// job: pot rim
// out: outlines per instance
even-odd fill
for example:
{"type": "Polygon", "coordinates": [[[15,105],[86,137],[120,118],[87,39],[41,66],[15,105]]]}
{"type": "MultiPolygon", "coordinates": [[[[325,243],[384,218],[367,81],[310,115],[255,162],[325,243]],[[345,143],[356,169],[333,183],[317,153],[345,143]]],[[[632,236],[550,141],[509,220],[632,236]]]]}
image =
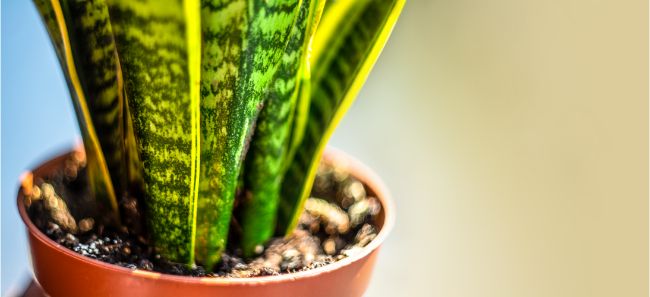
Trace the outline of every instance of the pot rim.
{"type": "MultiPolygon", "coordinates": [[[[328,146],[322,158],[326,160],[336,160],[343,163],[351,174],[361,181],[376,194],[376,198],[380,201],[384,215],[384,219],[381,229],[375,238],[358,252],[353,255],[324,266],[304,271],[276,275],[245,278],[198,277],[174,275],[137,269],[131,269],[107,263],[78,254],[53,241],[34,225],[28,215],[24,206],[23,192],[19,189],[17,197],[17,203],[19,214],[29,233],[49,247],[65,255],[100,269],[108,270],[115,273],[126,274],[136,277],[154,280],[176,282],[189,284],[213,286],[226,285],[257,285],[297,280],[314,277],[340,269],[366,257],[383,243],[394,226],[395,222],[395,206],[386,187],[378,175],[361,162],[338,149],[328,146]]],[[[56,158],[56,157],[39,164],[40,166],[56,158]]],[[[21,184],[26,175],[24,173],[21,177],[21,184]]]]}

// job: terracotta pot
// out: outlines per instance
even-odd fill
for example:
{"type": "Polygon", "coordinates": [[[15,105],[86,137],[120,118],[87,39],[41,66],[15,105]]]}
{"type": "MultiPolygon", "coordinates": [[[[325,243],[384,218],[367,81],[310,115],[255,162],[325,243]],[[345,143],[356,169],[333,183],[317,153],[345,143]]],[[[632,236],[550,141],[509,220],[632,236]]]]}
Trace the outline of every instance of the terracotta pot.
{"type": "MultiPolygon", "coordinates": [[[[253,296],[308,296],[312,297],[351,296],[361,296],[367,288],[380,247],[394,223],[394,207],[388,197],[388,193],[379,178],[363,165],[338,150],[328,148],[323,157],[324,162],[348,164],[349,172],[369,187],[369,193],[377,197],[383,206],[376,223],[381,228],[378,236],[359,253],[329,265],[307,271],[282,275],[251,278],[206,278],[175,276],[140,270],[133,270],[109,264],[82,256],[69,250],[53,241],[35,227],[27,215],[23,200],[23,193],[19,190],[18,201],[19,213],[27,228],[33,269],[36,280],[47,294],[51,296],[81,297],[92,296],[236,296],[240,297],[253,296]]],[[[68,153],[46,162],[32,172],[34,178],[46,177],[62,167],[68,153]]]]}

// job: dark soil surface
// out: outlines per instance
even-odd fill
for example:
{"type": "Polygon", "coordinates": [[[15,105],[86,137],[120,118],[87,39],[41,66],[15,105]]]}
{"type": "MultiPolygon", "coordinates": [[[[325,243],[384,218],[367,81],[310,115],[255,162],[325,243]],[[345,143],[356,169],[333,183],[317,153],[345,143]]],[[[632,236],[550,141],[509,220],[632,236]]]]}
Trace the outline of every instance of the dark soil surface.
{"type": "Polygon", "coordinates": [[[344,168],[321,165],[313,187],[312,196],[307,202],[298,227],[289,238],[278,237],[270,240],[264,247],[260,247],[258,257],[244,260],[239,249],[229,248],[223,255],[221,261],[211,273],[201,266],[189,267],[185,265],[168,261],[157,254],[144,236],[136,236],[126,228],[111,228],[98,223],[74,202],[86,199],[84,163],[71,157],[64,170],[47,180],[37,180],[27,189],[25,202],[31,219],[40,230],[53,240],[75,252],[88,257],[132,269],[139,269],[177,275],[224,277],[250,277],[281,274],[307,270],[323,266],[347,257],[357,252],[375,238],[377,230],[373,222],[381,206],[377,199],[366,194],[367,188],[356,179],[348,175],[344,168]]]}

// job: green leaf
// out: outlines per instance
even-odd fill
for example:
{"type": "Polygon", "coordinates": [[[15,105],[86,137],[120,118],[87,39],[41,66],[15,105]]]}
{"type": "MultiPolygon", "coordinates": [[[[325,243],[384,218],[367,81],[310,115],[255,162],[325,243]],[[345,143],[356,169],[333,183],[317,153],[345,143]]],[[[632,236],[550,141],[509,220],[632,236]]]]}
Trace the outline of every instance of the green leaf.
{"type": "Polygon", "coordinates": [[[276,213],[282,228],[290,231],[309,189],[324,145],[336,124],[358,91],[387,38],[403,4],[403,0],[379,0],[337,1],[327,6],[323,28],[314,32],[324,5],[324,0],[95,0],[82,1],[34,0],[50,35],[70,89],[86,150],[90,180],[97,199],[93,200],[97,210],[106,213],[114,223],[118,221],[118,197],[124,218],[136,196],[144,198],[148,226],[157,251],[168,260],[190,264],[196,259],[210,269],[218,260],[227,243],[229,224],[238,185],[243,180],[248,199],[243,201],[243,245],[247,254],[272,235],[276,213]],[[253,148],[248,156],[246,174],[242,174],[243,161],[250,141],[253,148]],[[313,41],[313,58],[306,58],[313,41]]]}
{"type": "Polygon", "coordinates": [[[329,5],[326,9],[313,41],[313,52],[311,67],[311,101],[308,120],[301,143],[292,161],[282,184],[281,197],[278,213],[278,224],[281,231],[287,235],[295,228],[305,201],[310,191],[322,152],[334,129],[358,93],[387,40],[406,0],[360,0],[358,1],[338,1],[329,5]]]}
{"type": "Polygon", "coordinates": [[[194,243],[199,160],[199,119],[200,31],[199,2],[187,0],[152,0],[142,1],[120,0],[108,0],[109,11],[121,66],[123,71],[125,94],[137,146],[142,164],[146,209],[146,216],[153,240],[158,252],[169,260],[190,264],[194,263],[194,243]]]}
{"type": "Polygon", "coordinates": [[[313,14],[314,19],[312,20],[313,24],[309,34],[310,37],[305,62],[299,74],[299,80],[298,92],[295,106],[293,107],[291,129],[288,142],[288,151],[284,160],[282,173],[283,179],[288,168],[291,164],[303,138],[309,114],[309,109],[311,98],[311,61],[310,63],[311,50],[314,36],[324,10],[332,3],[332,0],[326,1],[323,0],[318,3],[317,11],[313,14]]]}
{"type": "Polygon", "coordinates": [[[288,41],[288,37],[297,16],[300,0],[231,0],[215,1],[203,0],[202,5],[202,33],[204,37],[203,62],[201,76],[201,119],[202,123],[201,154],[201,161],[196,241],[196,249],[197,259],[210,268],[218,261],[221,253],[225,248],[238,178],[257,117],[263,104],[265,93],[275,73],[288,41]]]}
{"type": "MultiPolygon", "coordinates": [[[[62,32],[57,19],[57,14],[54,9],[53,0],[34,0],[34,3],[39,13],[47,31],[58,58],[61,66],[64,70],[64,74],[67,80],[69,75],[67,70],[67,66],[62,36],[62,32]]],[[[60,20],[65,21],[60,4],[56,1],[57,10],[60,14],[60,20]]],[[[67,28],[65,33],[67,35],[67,28]]]]}
{"type": "Polygon", "coordinates": [[[298,92],[295,105],[293,109],[292,119],[289,136],[287,153],[283,163],[283,178],[292,162],[303,138],[309,114],[309,109],[311,98],[311,86],[310,63],[307,61],[299,74],[299,80],[298,92]]]}
{"type": "Polygon", "coordinates": [[[124,149],[123,124],[123,100],[119,69],[107,7],[103,0],[80,1],[36,0],[35,2],[50,36],[64,73],[73,101],[73,105],[78,119],[86,153],[88,176],[96,199],[89,201],[79,201],[85,206],[77,208],[85,215],[92,215],[105,221],[104,223],[119,223],[118,209],[116,195],[123,196],[127,187],[124,149]]]}
{"type": "Polygon", "coordinates": [[[246,156],[245,193],[242,208],[241,229],[242,227],[241,244],[245,255],[250,256],[254,254],[255,247],[262,244],[272,236],[275,230],[275,226],[277,207],[281,182],[284,171],[284,162],[287,157],[292,122],[299,89],[301,69],[306,67],[306,55],[311,35],[319,17],[324,1],[312,0],[304,0],[300,8],[296,23],[292,29],[288,44],[272,83],[256,126],[250,150],[246,156]]]}

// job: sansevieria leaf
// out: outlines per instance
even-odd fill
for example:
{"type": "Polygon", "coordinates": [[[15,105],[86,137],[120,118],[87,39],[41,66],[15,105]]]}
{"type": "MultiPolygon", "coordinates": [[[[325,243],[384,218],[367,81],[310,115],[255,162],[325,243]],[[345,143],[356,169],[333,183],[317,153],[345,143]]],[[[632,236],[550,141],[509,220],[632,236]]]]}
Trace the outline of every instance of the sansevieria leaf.
{"type": "Polygon", "coordinates": [[[140,209],[144,209],[149,236],[157,252],[167,260],[192,265],[196,262],[211,271],[226,247],[235,199],[239,198],[238,233],[244,253],[249,256],[276,231],[286,234],[293,229],[311,186],[324,146],[338,122],[355,97],[377,58],[404,4],[404,0],[315,0],[34,0],[46,26],[65,75],[77,115],[87,157],[87,171],[93,195],[78,202],[82,214],[104,219],[102,223],[123,224],[132,232],[140,232],[140,209]],[[322,13],[324,22],[317,29],[322,13]]]}
{"type": "Polygon", "coordinates": [[[35,3],[42,17],[52,41],[66,78],[73,101],[73,105],[78,119],[86,153],[88,174],[91,186],[96,199],[91,201],[79,201],[78,210],[85,215],[91,214],[104,219],[105,223],[115,223],[119,222],[117,199],[125,194],[127,186],[123,134],[123,101],[119,69],[107,7],[103,0],[78,1],[36,0],[35,3]]]}
{"type": "Polygon", "coordinates": [[[289,168],[283,182],[278,221],[279,228],[286,234],[290,233],[296,225],[305,200],[309,193],[325,145],[339,121],[356,96],[380,53],[403,7],[405,0],[360,0],[356,1],[337,1],[329,5],[326,9],[314,38],[311,65],[311,99],[308,118],[303,137],[289,168]]]}
{"type": "Polygon", "coordinates": [[[298,75],[299,82],[296,101],[292,111],[291,122],[291,129],[288,142],[288,147],[286,155],[284,159],[283,168],[283,179],[287,170],[293,161],[295,154],[301,143],[303,138],[309,114],[309,108],[311,100],[311,52],[314,36],[323,13],[328,6],[330,6],[333,0],[327,1],[319,1],[317,10],[313,15],[313,25],[310,29],[306,55],[303,66],[298,75]]]}
{"type": "Polygon", "coordinates": [[[302,68],[306,67],[306,55],[311,35],[319,17],[325,1],[313,0],[303,0],[298,15],[296,23],[292,29],[288,44],[272,83],[256,126],[250,150],[246,158],[245,181],[245,191],[242,208],[241,227],[241,245],[245,255],[251,256],[257,246],[262,244],[272,236],[275,230],[275,226],[277,207],[281,182],[284,174],[284,162],[287,156],[291,129],[298,93],[302,68]]]}
{"type": "Polygon", "coordinates": [[[197,198],[199,158],[199,127],[200,33],[200,8],[198,0],[151,0],[143,1],[121,0],[107,0],[111,21],[123,74],[126,99],[142,164],[147,218],[153,241],[159,253],[170,260],[190,264],[194,263],[194,244],[197,198]]]}
{"type": "Polygon", "coordinates": [[[295,105],[293,111],[291,127],[288,143],[288,147],[283,166],[283,178],[292,162],[297,151],[302,141],[309,114],[309,109],[311,98],[311,68],[309,59],[307,58],[304,65],[299,74],[299,87],[295,105]]]}
{"type": "Polygon", "coordinates": [[[225,248],[238,179],[247,147],[251,137],[256,120],[264,102],[264,97],[277,69],[287,44],[289,33],[295,23],[301,0],[249,0],[215,1],[203,0],[202,5],[202,32],[204,40],[201,75],[201,118],[202,122],[201,161],[196,242],[196,253],[198,261],[210,268],[220,259],[220,254],[225,248]]]}

